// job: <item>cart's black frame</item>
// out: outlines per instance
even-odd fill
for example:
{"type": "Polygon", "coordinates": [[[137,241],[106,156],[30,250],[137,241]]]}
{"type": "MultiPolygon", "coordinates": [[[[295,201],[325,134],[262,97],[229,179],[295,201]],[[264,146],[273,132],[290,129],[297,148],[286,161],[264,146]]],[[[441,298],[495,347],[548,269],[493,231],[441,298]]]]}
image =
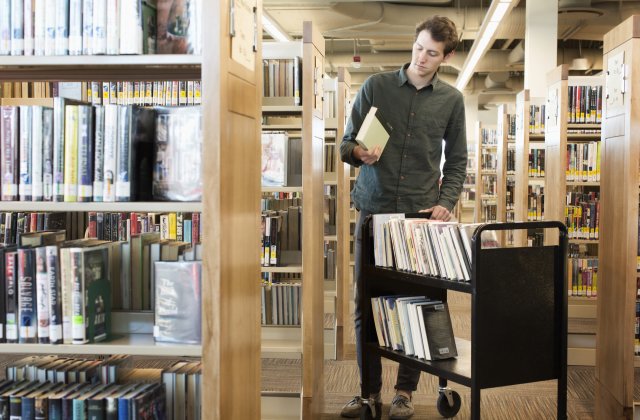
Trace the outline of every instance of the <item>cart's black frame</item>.
{"type": "MultiPolygon", "coordinates": [[[[362,280],[359,285],[360,306],[363,312],[363,326],[361,330],[362,356],[362,379],[361,394],[365,404],[361,419],[380,418],[380,409],[369,398],[368,358],[375,354],[413,367],[439,377],[440,397],[446,396],[452,406],[451,392],[447,387],[448,379],[471,388],[471,420],[480,420],[480,393],[482,389],[540,381],[557,379],[557,419],[567,419],[567,314],[568,296],[566,284],[567,244],[567,229],[563,223],[551,221],[483,224],[477,228],[472,239],[472,277],[470,282],[461,282],[378,267],[374,265],[372,216],[368,216],[363,225],[362,280]],[[394,294],[419,295],[446,301],[448,289],[471,294],[471,341],[456,339],[458,358],[436,361],[427,361],[379,346],[372,319],[371,297],[394,294]],[[480,239],[482,232],[521,229],[545,229],[548,233],[558,229],[557,246],[483,248],[480,239]]],[[[427,217],[422,212],[404,217],[427,217]]]]}

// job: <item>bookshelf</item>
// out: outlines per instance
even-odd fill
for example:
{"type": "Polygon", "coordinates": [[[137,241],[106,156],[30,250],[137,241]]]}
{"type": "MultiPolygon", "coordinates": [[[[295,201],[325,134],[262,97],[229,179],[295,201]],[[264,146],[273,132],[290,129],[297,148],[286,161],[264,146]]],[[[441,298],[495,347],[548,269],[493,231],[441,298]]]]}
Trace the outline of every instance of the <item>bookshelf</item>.
{"type": "MultiPolygon", "coordinates": [[[[0,353],[14,353],[127,354],[153,356],[201,356],[204,363],[202,386],[202,408],[210,419],[234,418],[258,419],[260,415],[260,361],[259,318],[260,296],[254,280],[259,276],[258,251],[255,234],[259,229],[259,170],[260,140],[258,74],[260,44],[256,45],[255,67],[247,68],[231,59],[231,39],[229,35],[229,1],[202,2],[202,18],[211,24],[203,25],[203,38],[208,39],[201,56],[174,55],[118,56],[4,56],[0,64],[0,79],[7,81],[78,81],[123,79],[171,80],[202,79],[203,99],[203,155],[207,162],[203,175],[204,184],[202,201],[198,203],[156,202],[148,203],[54,203],[0,202],[3,211],[37,210],[42,211],[203,211],[203,268],[202,295],[203,339],[201,345],[156,345],[151,334],[125,334],[118,331],[110,342],[71,346],[0,344],[0,353]],[[235,305],[240,298],[244,304],[235,305]]],[[[127,313],[123,318],[140,320],[148,328],[148,313],[127,313]]],[[[114,330],[126,330],[126,321],[119,322],[114,312],[114,330]]],[[[257,6],[258,22],[261,8],[257,6]]]]}
{"type": "Polygon", "coordinates": [[[343,360],[346,350],[346,339],[347,324],[351,322],[350,309],[352,284],[351,280],[350,251],[351,238],[350,197],[351,186],[350,165],[342,162],[340,157],[339,148],[351,107],[351,76],[346,68],[340,67],[338,71],[337,115],[336,134],[336,163],[338,187],[336,200],[337,208],[336,212],[337,256],[337,266],[336,289],[337,294],[336,305],[336,360],[343,360]]]}
{"type": "Polygon", "coordinates": [[[303,42],[263,43],[263,59],[276,59],[301,57],[303,71],[301,80],[302,106],[283,105],[284,101],[292,103],[293,98],[263,98],[262,115],[287,114],[297,116],[301,121],[302,149],[302,226],[304,238],[302,245],[302,286],[301,327],[262,326],[262,356],[302,357],[302,369],[301,410],[303,418],[315,418],[320,411],[323,398],[324,325],[324,268],[323,259],[324,225],[322,214],[324,196],[323,189],[325,123],[323,105],[324,39],[311,22],[303,22],[303,42]],[[274,103],[273,99],[282,100],[281,104],[274,103]]]}
{"type": "Polygon", "coordinates": [[[602,164],[601,179],[602,189],[600,223],[599,272],[601,281],[598,289],[597,330],[595,418],[618,418],[631,419],[637,417],[640,407],[634,399],[634,367],[638,366],[639,357],[634,355],[634,325],[636,318],[636,292],[638,241],[638,221],[640,162],[640,144],[634,129],[640,116],[640,106],[632,98],[638,95],[640,76],[640,16],[632,16],[604,36],[604,58],[605,90],[609,97],[603,101],[603,130],[601,157],[602,164]]]}
{"type": "MultiPolygon", "coordinates": [[[[575,238],[576,233],[567,218],[572,208],[566,206],[568,194],[594,194],[599,192],[599,181],[583,181],[583,176],[568,183],[567,178],[574,176],[567,166],[570,159],[572,167],[578,166],[573,162],[588,161],[582,158],[583,154],[579,152],[580,157],[571,157],[567,148],[585,149],[585,155],[589,143],[595,145],[600,136],[600,123],[570,123],[572,110],[579,106],[580,99],[571,99],[570,90],[597,88],[603,86],[603,78],[598,76],[578,77],[568,75],[568,66],[562,65],[549,73],[548,113],[546,122],[545,141],[546,146],[545,215],[548,219],[562,221],[569,225],[570,245],[582,259],[597,256],[598,239],[594,238],[575,238]],[[576,131],[594,131],[589,134],[572,134],[576,131]]],[[[576,285],[569,291],[573,295],[569,302],[569,351],[568,364],[594,366],[596,357],[595,332],[597,298],[590,296],[591,291],[587,292],[587,285],[576,285]],[[589,328],[576,328],[576,324],[584,325],[589,323],[589,328]]],[[[576,263],[570,257],[569,270],[576,263]]],[[[592,211],[597,212],[595,202],[592,211]]],[[[546,242],[554,239],[545,237],[546,242]]],[[[594,154],[597,146],[593,146],[594,154]]]]}
{"type": "Polygon", "coordinates": [[[496,129],[493,127],[484,127],[478,122],[477,127],[478,132],[475,157],[477,168],[475,179],[476,183],[475,187],[476,191],[475,202],[475,222],[496,222],[497,198],[497,149],[498,145],[497,142],[496,129]]]}
{"type": "MultiPolygon", "coordinates": [[[[538,188],[544,188],[544,177],[531,177],[530,162],[530,155],[537,149],[545,149],[544,137],[544,121],[535,117],[544,103],[544,98],[531,97],[529,90],[523,90],[516,95],[515,139],[514,216],[515,221],[540,220],[545,220],[544,214],[533,214],[532,208],[543,210],[542,203],[537,203],[529,190],[534,190],[538,188]]],[[[514,231],[514,246],[526,246],[528,242],[528,232],[524,230],[514,231]]]]}
{"type": "MultiPolygon", "coordinates": [[[[509,159],[512,159],[514,151],[514,137],[510,135],[511,125],[510,115],[508,112],[509,105],[503,104],[497,107],[497,166],[496,170],[497,176],[497,187],[496,192],[497,198],[497,222],[514,222],[514,216],[513,198],[515,172],[510,167],[509,159]]],[[[501,245],[513,245],[513,231],[500,231],[501,245]]]]}

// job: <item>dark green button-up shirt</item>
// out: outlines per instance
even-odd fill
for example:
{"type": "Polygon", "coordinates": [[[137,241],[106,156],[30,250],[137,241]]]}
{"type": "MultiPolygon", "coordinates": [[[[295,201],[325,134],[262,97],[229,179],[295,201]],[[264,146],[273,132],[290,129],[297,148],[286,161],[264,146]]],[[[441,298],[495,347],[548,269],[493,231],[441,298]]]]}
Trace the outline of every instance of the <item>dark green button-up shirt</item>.
{"type": "Polygon", "coordinates": [[[365,81],[355,100],[340,148],[342,160],[354,166],[362,166],[351,195],[357,208],[373,213],[414,212],[440,204],[451,211],[459,197],[466,174],[467,153],[464,104],[462,94],[455,88],[434,76],[431,84],[418,90],[408,81],[405,64],[400,70],[373,75],[365,81]],[[383,119],[393,127],[390,138],[378,162],[372,165],[363,165],[361,161],[353,157],[353,149],[357,145],[355,138],[365,117],[372,105],[376,106],[383,119]],[[444,155],[446,160],[442,169],[442,182],[439,186],[443,139],[445,144],[444,155]]]}

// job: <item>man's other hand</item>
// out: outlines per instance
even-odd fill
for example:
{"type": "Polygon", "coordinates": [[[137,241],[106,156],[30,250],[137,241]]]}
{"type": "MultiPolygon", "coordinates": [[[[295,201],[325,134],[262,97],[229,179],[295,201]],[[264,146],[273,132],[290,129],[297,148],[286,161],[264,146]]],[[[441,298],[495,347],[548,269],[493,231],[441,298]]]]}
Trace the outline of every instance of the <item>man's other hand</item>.
{"type": "Polygon", "coordinates": [[[430,219],[435,220],[449,221],[452,219],[452,215],[450,211],[446,208],[440,205],[436,205],[428,209],[421,210],[420,212],[431,212],[431,216],[430,219]]]}

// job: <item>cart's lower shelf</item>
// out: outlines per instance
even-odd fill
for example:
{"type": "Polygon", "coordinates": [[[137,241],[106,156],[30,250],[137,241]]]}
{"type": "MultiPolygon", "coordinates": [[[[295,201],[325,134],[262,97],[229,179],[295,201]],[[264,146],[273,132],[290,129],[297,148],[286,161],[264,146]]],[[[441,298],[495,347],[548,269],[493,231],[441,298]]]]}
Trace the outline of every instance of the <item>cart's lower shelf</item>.
{"type": "Polygon", "coordinates": [[[152,334],[119,334],[114,336],[111,340],[104,342],[80,345],[66,344],[59,345],[30,343],[12,343],[0,344],[0,353],[58,354],[124,354],[140,356],[181,356],[200,357],[202,353],[201,345],[196,345],[169,343],[156,343],[152,334]]]}
{"type": "Polygon", "coordinates": [[[374,343],[368,343],[367,347],[372,353],[381,355],[388,359],[403,363],[420,369],[433,375],[470,387],[471,385],[471,342],[467,340],[456,338],[456,345],[458,353],[457,358],[433,361],[420,359],[413,356],[407,356],[403,352],[395,351],[385,347],[381,347],[374,343]]]}

